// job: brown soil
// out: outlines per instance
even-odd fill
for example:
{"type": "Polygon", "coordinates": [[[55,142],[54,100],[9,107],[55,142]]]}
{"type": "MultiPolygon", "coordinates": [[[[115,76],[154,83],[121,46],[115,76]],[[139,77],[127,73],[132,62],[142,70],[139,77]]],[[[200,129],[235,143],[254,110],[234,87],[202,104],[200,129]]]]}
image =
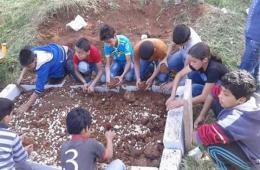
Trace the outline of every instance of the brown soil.
{"type": "Polygon", "coordinates": [[[111,78],[110,81],[111,82],[107,84],[108,88],[112,88],[116,87],[119,82],[119,79],[117,78],[111,78]]]}
{"type": "MultiPolygon", "coordinates": [[[[123,160],[128,165],[155,166],[158,168],[163,147],[162,143],[166,112],[164,103],[166,99],[165,96],[144,91],[133,93],[86,94],[82,93],[81,89],[75,90],[66,87],[61,89],[46,90],[42,97],[37,100],[32,109],[22,115],[15,115],[11,126],[19,133],[27,133],[28,138],[26,143],[34,143],[35,152],[31,156],[33,160],[44,163],[51,164],[58,164],[60,147],[63,142],[70,138],[66,133],[65,122],[66,113],[74,107],[81,106],[88,109],[92,114],[93,118],[92,135],[103,143],[105,142],[104,133],[105,129],[114,128],[116,131],[117,136],[114,142],[115,148],[114,158],[118,158],[123,160]]],[[[80,8],[72,6],[58,9],[56,12],[49,15],[43,23],[38,26],[39,40],[34,44],[43,44],[54,42],[73,47],[75,43],[79,38],[84,37],[88,38],[103,54],[103,44],[99,39],[99,30],[102,24],[106,23],[112,26],[116,29],[118,34],[122,34],[127,36],[131,40],[133,45],[139,41],[142,34],[147,33],[152,37],[159,38],[167,42],[171,40],[171,34],[173,26],[182,22],[183,15],[188,16],[192,26],[195,22],[207,9],[204,5],[193,5],[186,3],[178,5],[169,4],[168,6],[163,5],[163,0],[155,0],[145,1],[146,5],[141,5],[140,0],[115,0],[117,5],[112,5],[107,0],[100,0],[99,6],[97,11],[81,7],[80,8]],[[78,14],[84,17],[88,24],[86,28],[76,32],[66,28],[66,24],[75,18],[78,14]]],[[[30,94],[26,93],[17,98],[16,107],[27,100],[30,94]]],[[[33,84],[34,76],[30,73],[23,83],[33,84]]],[[[65,83],[69,85],[76,83],[70,80],[65,83]]]]}
{"type": "MultiPolygon", "coordinates": [[[[37,100],[32,109],[21,115],[15,115],[11,125],[19,134],[26,133],[28,137],[25,141],[26,145],[32,143],[36,152],[33,159],[36,161],[51,164],[57,164],[59,160],[60,147],[63,142],[69,139],[69,135],[66,134],[65,119],[67,112],[73,108],[80,106],[88,109],[91,113],[93,118],[92,131],[92,137],[96,138],[105,144],[104,131],[113,127],[117,135],[114,141],[114,158],[122,159],[127,165],[159,166],[160,159],[163,147],[162,141],[165,122],[166,112],[164,102],[165,104],[166,97],[162,95],[149,92],[141,92],[132,93],[128,92],[122,93],[94,94],[91,95],[82,93],[82,89],[76,89],[72,90],[68,87],[60,89],[46,90],[43,96],[37,100]]],[[[29,97],[30,93],[25,93],[18,98],[15,105],[17,107],[29,97]]]]}
{"type": "Polygon", "coordinates": [[[194,23],[204,12],[207,8],[203,5],[193,5],[189,3],[183,3],[179,5],[169,4],[166,7],[162,0],[151,0],[142,6],[140,0],[114,0],[114,5],[105,0],[101,0],[99,4],[98,11],[94,11],[93,9],[86,9],[79,11],[73,7],[64,8],[58,9],[57,12],[48,17],[45,22],[41,23],[38,30],[39,34],[39,40],[36,44],[43,44],[51,42],[55,42],[73,47],[76,41],[83,36],[89,39],[94,44],[97,46],[101,53],[103,52],[102,48],[103,44],[99,39],[99,30],[102,24],[106,23],[114,27],[118,34],[122,34],[127,36],[131,40],[133,44],[137,43],[140,39],[142,34],[146,33],[153,37],[159,38],[167,42],[170,38],[173,26],[183,22],[181,17],[188,16],[191,23],[194,23]],[[66,28],[66,24],[75,18],[79,13],[87,22],[89,24],[83,29],[77,32],[66,28]]]}

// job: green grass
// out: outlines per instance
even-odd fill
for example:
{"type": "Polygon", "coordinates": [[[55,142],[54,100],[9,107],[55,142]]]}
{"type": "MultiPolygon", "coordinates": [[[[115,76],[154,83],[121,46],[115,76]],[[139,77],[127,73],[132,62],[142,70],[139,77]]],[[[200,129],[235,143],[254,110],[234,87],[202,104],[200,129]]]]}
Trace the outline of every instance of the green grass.
{"type": "Polygon", "coordinates": [[[17,61],[17,58],[19,50],[26,45],[30,45],[37,40],[37,28],[40,23],[49,15],[54,12],[58,9],[68,6],[73,5],[77,8],[88,7],[95,8],[97,0],[44,0],[46,1],[38,0],[25,0],[21,1],[15,0],[0,0],[0,43],[6,42],[9,50],[8,56],[5,60],[0,62],[0,89],[4,87],[7,83],[13,82],[19,73],[20,67],[17,61]]]}
{"type": "Polygon", "coordinates": [[[246,10],[249,6],[250,2],[250,0],[205,0],[205,2],[213,5],[219,8],[225,8],[230,10],[234,12],[240,13],[244,13],[245,15],[245,8],[246,10]]]}

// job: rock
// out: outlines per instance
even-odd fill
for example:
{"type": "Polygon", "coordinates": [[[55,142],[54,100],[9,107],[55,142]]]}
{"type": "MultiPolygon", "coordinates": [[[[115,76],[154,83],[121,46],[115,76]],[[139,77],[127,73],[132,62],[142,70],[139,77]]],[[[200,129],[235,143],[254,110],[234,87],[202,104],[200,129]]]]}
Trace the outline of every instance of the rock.
{"type": "Polygon", "coordinates": [[[147,124],[150,120],[149,121],[149,117],[143,117],[141,120],[141,124],[145,126],[146,124],[147,126],[147,124]]]}
{"type": "Polygon", "coordinates": [[[138,157],[143,153],[143,149],[137,150],[139,149],[137,149],[132,146],[130,146],[129,149],[130,155],[134,157],[138,157]]]}
{"type": "Polygon", "coordinates": [[[160,159],[155,159],[151,161],[150,164],[151,167],[159,167],[160,163],[160,159]]]}
{"type": "Polygon", "coordinates": [[[148,166],[148,163],[146,158],[140,157],[142,158],[138,158],[133,161],[133,165],[136,166],[148,166]]]}
{"type": "Polygon", "coordinates": [[[23,146],[27,146],[31,144],[34,144],[34,140],[31,138],[25,135],[24,134],[22,144],[23,146]]]}
{"type": "Polygon", "coordinates": [[[158,149],[157,144],[153,143],[149,143],[145,148],[144,153],[146,158],[153,159],[151,160],[155,159],[158,159],[161,155],[161,154],[158,149]]]}

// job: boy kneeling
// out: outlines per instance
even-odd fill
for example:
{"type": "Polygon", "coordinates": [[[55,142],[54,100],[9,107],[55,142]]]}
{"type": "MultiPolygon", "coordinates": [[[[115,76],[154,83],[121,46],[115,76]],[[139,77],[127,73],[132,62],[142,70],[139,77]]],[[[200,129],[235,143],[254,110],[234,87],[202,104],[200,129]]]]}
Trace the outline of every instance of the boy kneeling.
{"type": "Polygon", "coordinates": [[[214,161],[219,168],[224,170],[233,168],[238,169],[260,169],[260,119],[260,108],[257,107],[256,100],[252,96],[256,89],[255,79],[247,72],[242,70],[233,71],[223,76],[221,86],[221,91],[218,97],[221,105],[224,109],[220,112],[217,118],[217,122],[212,124],[205,124],[199,127],[195,133],[197,143],[205,146],[209,155],[214,161]]]}

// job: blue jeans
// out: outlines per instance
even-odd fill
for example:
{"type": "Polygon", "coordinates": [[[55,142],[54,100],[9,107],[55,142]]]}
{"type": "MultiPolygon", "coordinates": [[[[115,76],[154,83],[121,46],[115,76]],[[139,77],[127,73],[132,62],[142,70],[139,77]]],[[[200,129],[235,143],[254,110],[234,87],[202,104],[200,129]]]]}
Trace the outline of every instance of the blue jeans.
{"type": "Polygon", "coordinates": [[[260,60],[260,42],[257,42],[248,38],[246,38],[244,54],[241,60],[240,69],[244,69],[251,73],[256,79],[258,84],[259,86],[260,84],[260,76],[259,72],[260,60]]]}
{"type": "MultiPolygon", "coordinates": [[[[113,78],[117,76],[119,76],[123,73],[126,63],[126,61],[120,61],[114,60],[111,65],[110,68],[110,76],[113,78]]],[[[125,76],[125,80],[127,81],[133,81],[135,79],[134,72],[134,66],[132,62],[129,70],[126,74],[125,76]]],[[[105,73],[104,73],[101,78],[102,83],[103,82],[106,82],[106,77],[105,73]]]]}
{"type": "MultiPolygon", "coordinates": [[[[97,74],[98,73],[98,69],[96,63],[88,63],[84,61],[80,61],[78,65],[78,70],[82,75],[84,78],[86,82],[90,82],[91,80],[91,78],[93,71],[97,74]]],[[[74,69],[74,65],[73,60],[69,60],[71,61],[67,61],[67,67],[66,65],[67,70],[70,74],[75,80],[79,81],[79,80],[76,75],[74,69]]]]}
{"type": "MultiPolygon", "coordinates": [[[[148,79],[152,74],[154,70],[154,66],[159,64],[158,62],[152,61],[148,61],[140,59],[140,77],[142,81],[148,79]]],[[[159,73],[157,76],[157,78],[161,83],[166,82],[168,78],[168,74],[164,73],[159,73]]]]}
{"type": "Polygon", "coordinates": [[[205,74],[203,73],[198,72],[200,71],[193,71],[188,74],[188,78],[192,80],[192,97],[194,97],[200,95],[202,92],[205,84],[207,80],[207,78],[205,74]]]}
{"type": "Polygon", "coordinates": [[[184,68],[185,60],[185,56],[179,51],[178,51],[174,53],[169,55],[167,59],[168,69],[171,71],[178,72],[184,68]]]}
{"type": "Polygon", "coordinates": [[[105,169],[106,170],[126,170],[126,166],[125,165],[121,160],[118,159],[113,161],[109,164],[108,165],[105,169]]]}

